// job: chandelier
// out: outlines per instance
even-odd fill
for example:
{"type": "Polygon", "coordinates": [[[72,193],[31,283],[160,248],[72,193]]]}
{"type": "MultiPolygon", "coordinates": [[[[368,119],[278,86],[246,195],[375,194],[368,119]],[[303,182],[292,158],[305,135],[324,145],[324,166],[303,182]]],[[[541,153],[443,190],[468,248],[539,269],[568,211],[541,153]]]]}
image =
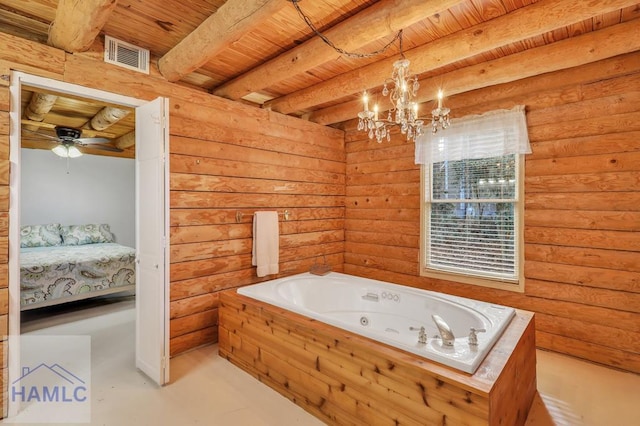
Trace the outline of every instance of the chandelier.
{"type": "MultiPolygon", "coordinates": [[[[398,40],[401,59],[394,63],[392,77],[385,80],[382,95],[389,96],[391,107],[388,111],[386,119],[379,119],[379,108],[377,102],[374,106],[373,112],[369,110],[369,95],[365,89],[363,96],[364,110],[358,113],[358,130],[367,132],[370,139],[376,139],[379,143],[386,138],[390,142],[390,127],[398,125],[402,134],[406,134],[406,138],[413,141],[424,132],[424,120],[420,118],[418,113],[419,105],[417,98],[419,83],[416,75],[411,76],[409,72],[410,61],[404,57],[402,31],[398,31],[397,35],[381,49],[370,53],[358,53],[348,52],[338,47],[314,26],[311,20],[300,8],[298,4],[299,0],[289,0],[307,25],[322,41],[342,55],[353,58],[366,58],[375,56],[383,53],[398,40]]],[[[438,93],[438,107],[432,110],[431,125],[432,133],[436,133],[440,129],[445,129],[450,125],[449,116],[450,109],[442,106],[443,94],[441,89],[438,93]]]]}
{"type": "MultiPolygon", "coordinates": [[[[386,119],[379,119],[379,105],[375,103],[372,112],[369,108],[369,95],[365,89],[363,96],[364,110],[358,113],[358,130],[367,132],[370,139],[376,139],[379,144],[385,139],[389,142],[391,137],[390,128],[398,125],[402,134],[406,135],[406,139],[413,141],[424,133],[424,120],[419,117],[419,104],[417,100],[417,92],[419,88],[419,83],[416,75],[411,76],[409,72],[410,61],[405,58],[402,48],[402,30],[399,34],[401,59],[394,62],[391,78],[385,80],[382,92],[382,96],[388,96],[392,107],[388,110],[386,119]]],[[[431,125],[432,133],[436,133],[440,129],[445,129],[450,125],[449,115],[450,109],[442,106],[443,94],[441,89],[438,93],[438,107],[432,110],[431,125]]]]}

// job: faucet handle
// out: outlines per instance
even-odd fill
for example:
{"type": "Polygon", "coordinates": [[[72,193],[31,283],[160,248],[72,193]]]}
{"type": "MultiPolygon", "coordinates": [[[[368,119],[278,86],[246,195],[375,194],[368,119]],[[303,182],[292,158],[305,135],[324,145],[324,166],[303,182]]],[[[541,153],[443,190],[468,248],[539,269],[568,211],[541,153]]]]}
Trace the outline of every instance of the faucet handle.
{"type": "Polygon", "coordinates": [[[478,342],[477,333],[484,332],[486,332],[486,329],[477,329],[473,327],[470,328],[469,341],[469,345],[476,346],[478,345],[478,342]]]}
{"type": "Polygon", "coordinates": [[[414,327],[410,326],[409,329],[411,331],[417,331],[419,332],[418,337],[418,343],[421,344],[426,344],[427,342],[427,337],[426,330],[424,326],[419,327],[414,327]]]}

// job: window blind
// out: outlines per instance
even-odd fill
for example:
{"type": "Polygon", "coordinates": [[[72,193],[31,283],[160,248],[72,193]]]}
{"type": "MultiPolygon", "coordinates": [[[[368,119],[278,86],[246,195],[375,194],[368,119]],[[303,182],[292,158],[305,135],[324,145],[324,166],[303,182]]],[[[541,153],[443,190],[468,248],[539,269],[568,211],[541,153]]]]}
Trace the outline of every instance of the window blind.
{"type": "Polygon", "coordinates": [[[515,207],[517,200],[517,158],[516,154],[504,156],[453,161],[445,161],[432,164],[429,184],[425,186],[428,192],[427,239],[427,268],[504,280],[517,280],[516,226],[515,207]]]}

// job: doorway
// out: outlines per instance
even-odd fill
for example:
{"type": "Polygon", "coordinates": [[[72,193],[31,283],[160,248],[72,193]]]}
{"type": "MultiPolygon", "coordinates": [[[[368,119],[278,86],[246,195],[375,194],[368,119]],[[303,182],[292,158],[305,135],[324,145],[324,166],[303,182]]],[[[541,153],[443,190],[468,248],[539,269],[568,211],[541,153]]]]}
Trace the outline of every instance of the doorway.
{"type": "MultiPolygon", "coordinates": [[[[151,102],[18,72],[12,72],[10,89],[11,99],[11,110],[10,159],[11,163],[9,225],[9,371],[7,385],[14,383],[20,376],[20,228],[20,191],[21,141],[22,87],[26,87],[60,93],[79,98],[84,98],[136,109],[135,154],[136,182],[136,367],[160,385],[167,384],[169,377],[168,357],[169,353],[168,264],[168,160],[165,154],[168,150],[168,100],[159,98],[151,102]]],[[[16,415],[19,410],[19,403],[9,400],[8,416],[16,415]]]]}

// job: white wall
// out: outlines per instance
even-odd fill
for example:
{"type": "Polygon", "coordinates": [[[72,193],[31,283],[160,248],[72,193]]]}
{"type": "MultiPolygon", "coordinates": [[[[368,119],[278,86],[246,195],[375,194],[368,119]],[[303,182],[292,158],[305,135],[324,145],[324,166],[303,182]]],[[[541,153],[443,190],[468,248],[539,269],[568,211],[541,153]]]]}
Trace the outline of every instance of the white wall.
{"type": "Polygon", "coordinates": [[[49,150],[31,149],[21,149],[21,225],[52,223],[60,223],[64,225],[96,223],[108,223],[118,243],[135,248],[135,160],[102,156],[86,155],[69,160],[67,174],[67,159],[60,158],[49,150]]]}

